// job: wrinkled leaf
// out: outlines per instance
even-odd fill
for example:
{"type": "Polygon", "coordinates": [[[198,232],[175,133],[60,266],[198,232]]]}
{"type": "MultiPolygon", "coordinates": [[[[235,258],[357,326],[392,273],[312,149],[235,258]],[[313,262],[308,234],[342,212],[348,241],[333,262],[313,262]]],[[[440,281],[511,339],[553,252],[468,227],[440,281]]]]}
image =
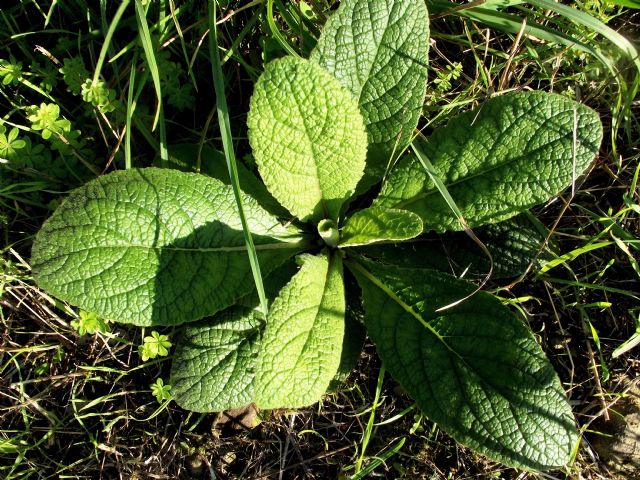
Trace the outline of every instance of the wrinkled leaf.
{"type": "Polygon", "coordinates": [[[333,76],[315,63],[296,57],[287,57],[269,63],[255,86],[248,117],[249,138],[260,173],[267,187],[276,199],[294,215],[302,220],[329,218],[337,221],[342,204],[350,197],[363,173],[366,156],[367,142],[362,117],[355,101],[333,76]]]}
{"type": "Polygon", "coordinates": [[[409,142],[418,121],[424,100],[426,88],[429,36],[429,22],[425,1],[387,0],[343,0],[337,10],[328,20],[316,47],[309,56],[334,75],[357,99],[365,121],[369,142],[367,175],[379,180],[394,155],[400,154],[409,142]]]}
{"type": "Polygon", "coordinates": [[[543,470],[563,465],[568,462],[577,439],[577,433],[563,388],[556,374],[528,328],[494,297],[482,291],[461,303],[440,312],[435,311],[466,296],[476,288],[473,284],[433,270],[402,268],[367,263],[349,264],[362,287],[367,329],[387,370],[416,401],[422,411],[458,441],[500,462],[519,468],[543,470]]]}
{"type": "MultiPolygon", "coordinates": [[[[32,252],[32,267],[37,283],[52,294],[105,318],[138,325],[172,325],[203,318],[227,307],[254,288],[242,230],[231,188],[212,178],[171,170],[150,168],[117,172],[99,178],[74,191],[43,226],[35,240],[32,252]]],[[[242,199],[263,271],[268,272],[305,247],[297,230],[283,227],[251,198],[243,194],[242,199]]]]}
{"type": "MultiPolygon", "coordinates": [[[[420,148],[431,163],[470,226],[474,227],[507,219],[558,194],[586,169],[598,151],[602,138],[602,127],[598,114],[587,107],[559,95],[540,92],[525,92],[492,98],[474,110],[453,118],[446,126],[436,130],[426,142],[420,142],[420,148]]],[[[414,154],[403,159],[391,173],[375,205],[404,209],[417,213],[422,218],[426,230],[461,230],[460,223],[434,185],[418,158],[414,154]]]]}
{"type": "Polygon", "coordinates": [[[317,256],[306,255],[300,270],[281,291],[269,311],[258,362],[258,371],[255,382],[255,402],[260,408],[302,407],[317,402],[326,391],[340,364],[344,331],[345,303],[341,255],[323,253],[317,256]]]}
{"type": "Polygon", "coordinates": [[[408,240],[421,234],[423,227],[422,222],[419,216],[409,211],[379,207],[371,207],[355,213],[349,218],[340,233],[340,246],[347,246],[365,245],[375,243],[408,240]]]}

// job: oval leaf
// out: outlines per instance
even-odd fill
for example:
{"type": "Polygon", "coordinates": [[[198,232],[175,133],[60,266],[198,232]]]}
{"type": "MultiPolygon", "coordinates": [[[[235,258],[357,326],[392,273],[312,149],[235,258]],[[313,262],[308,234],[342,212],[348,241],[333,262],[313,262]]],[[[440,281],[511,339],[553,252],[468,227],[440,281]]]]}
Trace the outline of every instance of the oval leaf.
{"type": "Polygon", "coordinates": [[[577,433],[565,394],[556,374],[529,330],[493,296],[481,292],[459,304],[439,312],[435,311],[466,296],[476,288],[473,284],[433,270],[380,266],[368,263],[350,265],[362,288],[365,308],[365,324],[383,362],[390,373],[416,401],[422,411],[458,441],[500,462],[519,468],[542,470],[560,466],[568,462],[577,439],[577,433]]]}
{"type": "MultiPolygon", "coordinates": [[[[32,265],[36,282],[51,293],[80,307],[112,320],[139,325],[172,325],[200,319],[227,307],[254,288],[244,237],[232,190],[218,180],[199,175],[164,169],[150,168],[117,172],[99,178],[74,191],[43,226],[35,240],[32,252],[32,265]]],[[[282,227],[275,217],[268,214],[251,197],[241,195],[263,271],[268,272],[305,247],[297,229],[282,227]]]]}
{"type": "MultiPolygon", "coordinates": [[[[501,221],[555,196],[587,168],[598,151],[602,138],[602,126],[597,113],[585,106],[559,95],[540,92],[525,92],[492,98],[475,110],[454,118],[444,127],[437,129],[426,142],[420,142],[420,148],[431,163],[470,227],[501,221]]],[[[398,164],[384,185],[376,204],[382,206],[405,209],[417,213],[423,220],[426,230],[462,230],[460,223],[434,185],[420,161],[415,155],[410,155],[398,164]]]]}
{"type": "Polygon", "coordinates": [[[343,0],[337,10],[328,20],[316,47],[309,56],[334,75],[357,99],[364,118],[369,140],[367,175],[379,180],[395,154],[400,154],[409,142],[418,121],[424,100],[426,88],[429,38],[429,21],[425,1],[387,0],[343,0]]]}
{"type": "Polygon", "coordinates": [[[345,301],[341,256],[323,253],[317,256],[306,255],[300,270],[282,290],[270,309],[263,337],[255,383],[255,403],[262,408],[302,407],[317,402],[326,391],[340,364],[344,331],[345,301]]]}
{"type": "Polygon", "coordinates": [[[302,220],[328,218],[337,220],[342,204],[351,196],[364,170],[367,142],[362,117],[355,101],[333,76],[316,64],[297,57],[287,57],[270,63],[256,84],[247,121],[249,128],[249,138],[260,173],[270,192],[294,215],[302,220]]]}
{"type": "Polygon", "coordinates": [[[348,219],[340,234],[340,246],[347,246],[365,245],[375,243],[407,240],[419,236],[423,228],[422,222],[419,216],[406,210],[390,209],[382,207],[371,207],[355,213],[348,219]]]}

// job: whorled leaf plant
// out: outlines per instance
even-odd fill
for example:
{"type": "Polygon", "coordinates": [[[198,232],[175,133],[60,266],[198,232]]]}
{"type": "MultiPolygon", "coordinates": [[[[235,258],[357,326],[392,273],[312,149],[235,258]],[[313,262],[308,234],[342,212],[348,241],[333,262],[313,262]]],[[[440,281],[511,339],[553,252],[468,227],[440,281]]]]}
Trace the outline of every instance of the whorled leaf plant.
{"type": "Polygon", "coordinates": [[[361,326],[346,313],[355,296],[361,294],[365,327],[388,371],[414,399],[425,414],[460,442],[502,463],[526,469],[548,469],[566,464],[578,439],[573,417],[559,379],[529,329],[490,293],[474,293],[476,285],[439,270],[443,263],[427,259],[444,253],[426,246],[429,233],[461,230],[461,224],[424,167],[426,158],[471,228],[484,226],[500,272],[512,276],[530,250],[532,225],[516,215],[555,196],[588,167],[598,150],[603,132],[597,113],[562,96],[538,92],[513,93],[492,97],[474,110],[453,118],[426,141],[416,140],[416,153],[403,155],[417,125],[426,90],[429,19],[424,2],[409,0],[344,0],[328,22],[310,59],[289,57],[270,62],[255,86],[248,117],[249,138],[264,186],[246,181],[242,199],[262,269],[274,297],[266,318],[253,307],[253,279],[231,187],[216,178],[168,169],[137,169],[106,174],[72,193],[40,230],[33,245],[32,264],[37,284],[59,297],[111,320],[142,326],[188,323],[174,354],[171,380],[173,397],[182,407],[199,412],[218,411],[253,403],[265,409],[303,407],[319,401],[336,375],[352,364],[361,326]],[[384,177],[381,190],[370,207],[355,212],[348,204],[355,192],[362,192],[384,177]],[[257,198],[275,197],[295,220],[284,224],[249,195],[255,190],[257,198]],[[360,288],[345,292],[345,267],[350,271],[360,288]],[[298,268],[288,260],[297,256],[298,268]]]}

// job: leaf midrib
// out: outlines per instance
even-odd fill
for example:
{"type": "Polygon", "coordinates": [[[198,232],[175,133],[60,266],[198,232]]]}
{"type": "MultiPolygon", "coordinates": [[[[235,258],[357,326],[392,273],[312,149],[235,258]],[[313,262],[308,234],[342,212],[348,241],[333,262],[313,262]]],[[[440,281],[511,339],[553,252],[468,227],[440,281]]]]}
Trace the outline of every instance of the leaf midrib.
{"type": "MultiPolygon", "coordinates": [[[[120,244],[118,245],[102,245],[90,246],[75,250],[69,250],[64,254],[56,256],[50,256],[50,260],[66,257],[91,250],[100,249],[135,249],[137,248],[146,250],[167,251],[181,251],[197,253],[238,252],[242,252],[246,251],[246,245],[223,247],[193,248],[170,246],[153,246],[134,244],[120,244]]],[[[285,242],[258,244],[255,245],[256,250],[269,250],[294,249],[305,246],[310,246],[310,241],[304,238],[294,242],[285,242]]]]}
{"type": "MultiPolygon", "coordinates": [[[[391,16],[391,12],[385,16],[387,21],[380,36],[380,41],[375,46],[375,52],[373,60],[368,66],[366,75],[364,77],[364,81],[360,82],[358,95],[357,100],[358,105],[361,105],[361,97],[364,91],[365,87],[371,79],[371,74],[380,54],[381,49],[384,45],[385,36],[390,25],[391,16]]],[[[369,20],[372,21],[371,3],[367,4],[369,20]]],[[[355,60],[356,66],[358,63],[358,57],[356,54],[355,60]]],[[[374,43],[375,43],[375,35],[372,35],[374,43]]],[[[360,81],[360,77],[356,71],[359,81],[360,81]]],[[[355,35],[353,35],[354,39],[355,35]]]]}
{"type": "Polygon", "coordinates": [[[362,274],[372,283],[386,294],[404,310],[416,319],[445,345],[447,349],[451,351],[454,355],[459,356],[446,342],[442,336],[418,313],[413,308],[407,304],[387,286],[379,280],[361,264],[351,259],[347,264],[362,274]]]}
{"type": "MultiPolygon", "coordinates": [[[[304,126],[304,134],[309,146],[313,160],[313,164],[315,169],[315,178],[317,190],[319,198],[319,202],[322,208],[325,218],[329,218],[329,214],[320,179],[320,172],[318,162],[318,154],[315,148],[314,149],[315,143],[311,137],[309,128],[307,124],[306,117],[303,113],[298,96],[294,93],[295,89],[292,91],[295,102],[296,108],[304,126]]],[[[313,211],[305,216],[313,216],[315,208],[313,211]]],[[[324,117],[324,123],[328,119],[326,114],[324,117]]]]}
{"type": "Polygon", "coordinates": [[[312,327],[304,333],[306,334],[305,342],[300,351],[301,353],[297,356],[295,365],[290,371],[297,371],[299,365],[303,355],[302,352],[306,351],[311,338],[319,319],[322,304],[327,292],[327,286],[329,278],[332,272],[332,267],[335,261],[334,255],[328,255],[327,264],[327,269],[324,280],[322,292],[318,303],[311,308],[315,309],[314,317],[312,323],[312,327]]]}

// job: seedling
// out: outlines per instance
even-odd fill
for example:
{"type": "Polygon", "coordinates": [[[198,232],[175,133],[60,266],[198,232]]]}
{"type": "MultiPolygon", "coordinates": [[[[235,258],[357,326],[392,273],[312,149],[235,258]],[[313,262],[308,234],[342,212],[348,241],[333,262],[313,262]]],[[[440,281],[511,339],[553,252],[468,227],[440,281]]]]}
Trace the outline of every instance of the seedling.
{"type": "Polygon", "coordinates": [[[248,118],[249,138],[263,184],[247,182],[241,198],[267,287],[279,286],[266,315],[256,305],[252,273],[232,188],[216,178],[166,169],[135,169],[104,175],[73,192],[36,235],[31,263],[38,284],[59,297],[113,320],[140,326],[186,324],[174,355],[171,378],[172,396],[182,407],[201,412],[224,410],[252,403],[263,409],[304,407],[320,400],[335,376],[352,367],[353,348],[361,347],[361,326],[346,307],[363,301],[365,326],[388,372],[403,386],[425,415],[459,441],[500,462],[526,469],[547,469],[567,464],[579,437],[561,383],[529,329],[496,298],[467,281],[435,269],[428,263],[439,255],[422,240],[427,232],[457,231],[489,224],[497,270],[527,252],[530,235],[515,216],[555,196],[588,167],[598,150],[603,132],[597,113],[562,96],[537,92],[512,93],[494,97],[435,131],[428,140],[412,140],[427,89],[428,17],[424,3],[406,0],[344,0],[327,23],[310,60],[290,56],[269,63],[255,87],[248,118]],[[283,222],[260,205],[270,193],[290,214],[283,222]],[[295,256],[299,266],[289,281],[280,281],[295,256]],[[377,197],[368,187],[382,183],[377,197]]]}
{"type": "Polygon", "coordinates": [[[155,330],[151,332],[151,336],[144,337],[143,344],[139,346],[139,353],[143,361],[157,358],[158,356],[162,357],[167,356],[172,345],[167,336],[159,333],[155,330]]]}
{"type": "Polygon", "coordinates": [[[17,85],[22,78],[22,63],[17,61],[11,56],[9,61],[5,60],[0,60],[0,78],[2,78],[2,85],[17,85]]]}
{"type": "Polygon", "coordinates": [[[152,393],[156,398],[157,402],[161,404],[172,399],[171,390],[171,385],[164,383],[163,379],[157,378],[155,383],[151,384],[150,387],[152,393]]]}
{"type": "Polygon", "coordinates": [[[6,127],[0,124],[0,158],[7,159],[14,155],[16,155],[17,151],[25,147],[27,143],[23,140],[18,138],[19,132],[17,128],[12,128],[6,135],[6,127]]]}
{"type": "Polygon", "coordinates": [[[104,319],[97,316],[96,313],[82,310],[79,313],[79,318],[71,321],[71,327],[77,331],[79,335],[84,335],[88,334],[92,335],[97,332],[102,333],[106,333],[110,330],[108,325],[104,319]]]}

